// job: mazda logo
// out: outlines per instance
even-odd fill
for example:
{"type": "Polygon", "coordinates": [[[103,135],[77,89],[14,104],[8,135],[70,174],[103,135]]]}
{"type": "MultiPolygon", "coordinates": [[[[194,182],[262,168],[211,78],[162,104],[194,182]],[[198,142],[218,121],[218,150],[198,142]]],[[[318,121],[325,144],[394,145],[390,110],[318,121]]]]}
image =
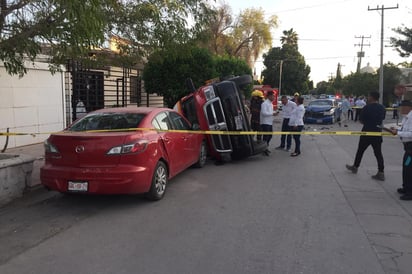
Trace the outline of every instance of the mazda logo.
{"type": "Polygon", "coordinates": [[[76,146],[75,149],[76,153],[80,153],[84,152],[85,149],[84,146],[76,146]]]}

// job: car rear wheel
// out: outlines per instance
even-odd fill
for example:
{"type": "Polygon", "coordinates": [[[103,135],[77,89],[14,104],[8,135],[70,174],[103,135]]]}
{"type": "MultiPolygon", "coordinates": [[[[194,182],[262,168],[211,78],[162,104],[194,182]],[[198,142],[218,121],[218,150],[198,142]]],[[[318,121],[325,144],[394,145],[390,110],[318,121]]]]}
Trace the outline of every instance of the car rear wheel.
{"type": "Polygon", "coordinates": [[[167,168],[164,162],[160,161],[157,164],[152,178],[151,187],[148,193],[146,193],[146,197],[150,200],[156,201],[162,199],[165,193],[167,184],[168,182],[168,173],[167,168]]]}
{"type": "Polygon", "coordinates": [[[206,164],[207,158],[207,149],[205,141],[202,141],[202,143],[200,149],[198,161],[196,162],[194,166],[200,168],[201,168],[206,164]]]}

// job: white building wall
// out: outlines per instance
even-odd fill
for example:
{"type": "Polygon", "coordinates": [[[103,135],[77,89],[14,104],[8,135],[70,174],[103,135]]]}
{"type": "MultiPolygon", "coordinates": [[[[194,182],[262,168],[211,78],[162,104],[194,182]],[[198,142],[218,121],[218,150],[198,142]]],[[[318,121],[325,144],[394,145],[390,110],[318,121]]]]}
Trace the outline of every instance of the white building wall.
{"type": "MultiPolygon", "coordinates": [[[[62,130],[65,124],[64,100],[64,72],[58,72],[52,75],[48,69],[48,65],[44,63],[26,63],[27,73],[21,78],[18,76],[11,76],[7,74],[5,69],[0,63],[0,132],[6,132],[8,127],[11,133],[29,133],[33,135],[9,135],[8,148],[23,146],[42,142],[48,137],[50,133],[62,130]]],[[[4,146],[6,140],[6,136],[0,136],[0,151],[4,146]]]]}

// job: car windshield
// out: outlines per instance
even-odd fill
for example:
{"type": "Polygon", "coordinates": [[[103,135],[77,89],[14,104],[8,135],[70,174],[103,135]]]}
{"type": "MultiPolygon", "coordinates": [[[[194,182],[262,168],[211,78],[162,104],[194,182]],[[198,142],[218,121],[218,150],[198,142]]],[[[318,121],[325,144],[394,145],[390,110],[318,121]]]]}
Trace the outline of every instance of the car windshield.
{"type": "Polygon", "coordinates": [[[116,130],[125,129],[134,128],[138,127],[139,124],[146,114],[141,113],[97,113],[95,114],[88,115],[77,121],[68,128],[69,131],[79,131],[102,130],[116,130]]]}
{"type": "Polygon", "coordinates": [[[332,106],[332,101],[330,100],[315,100],[317,101],[313,101],[309,103],[309,106],[332,106]]]}

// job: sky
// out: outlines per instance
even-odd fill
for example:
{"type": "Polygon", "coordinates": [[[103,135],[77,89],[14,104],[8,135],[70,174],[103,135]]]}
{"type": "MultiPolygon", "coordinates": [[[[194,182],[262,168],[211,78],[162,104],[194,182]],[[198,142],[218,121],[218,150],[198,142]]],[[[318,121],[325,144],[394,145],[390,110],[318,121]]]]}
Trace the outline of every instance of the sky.
{"type": "MultiPolygon", "coordinates": [[[[253,1],[247,0],[223,0],[231,7],[233,15],[237,15],[247,8],[262,8],[267,17],[274,15],[278,16],[278,28],[272,31],[273,47],[281,47],[280,38],[285,30],[293,29],[298,35],[298,43],[299,51],[304,57],[307,65],[311,67],[310,79],[316,84],[321,81],[327,81],[332,77],[336,77],[337,67],[340,62],[343,77],[356,70],[358,60],[357,53],[361,48],[362,39],[357,37],[365,37],[363,41],[363,51],[366,55],[361,61],[361,67],[365,67],[368,63],[375,69],[380,67],[381,35],[381,8],[384,7],[384,34],[383,63],[391,62],[395,64],[407,61],[412,63],[412,57],[403,58],[390,46],[389,37],[400,37],[391,29],[404,26],[412,29],[412,1],[408,0],[382,0],[378,1],[370,0],[260,0],[253,1]],[[397,6],[399,8],[385,9],[397,6]],[[367,10],[380,8],[379,10],[367,10]]],[[[263,59],[259,58],[254,65],[258,74],[264,68],[263,59]]]]}

